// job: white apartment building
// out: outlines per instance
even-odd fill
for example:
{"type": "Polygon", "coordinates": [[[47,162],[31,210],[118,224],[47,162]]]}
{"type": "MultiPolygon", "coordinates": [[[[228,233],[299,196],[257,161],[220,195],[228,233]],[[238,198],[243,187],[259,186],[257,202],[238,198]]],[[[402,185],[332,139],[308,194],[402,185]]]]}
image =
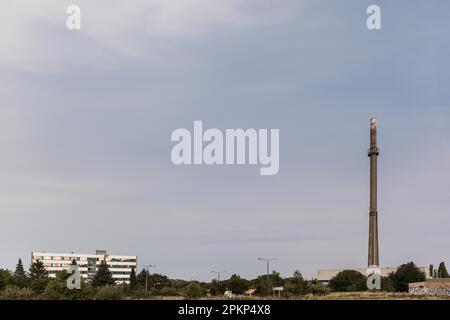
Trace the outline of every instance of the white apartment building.
{"type": "Polygon", "coordinates": [[[96,254],[66,253],[38,252],[31,252],[31,262],[41,261],[48,272],[50,277],[55,277],[58,271],[66,270],[71,264],[74,259],[79,267],[79,269],[82,277],[86,279],[92,279],[96,272],[98,267],[103,260],[105,261],[116,283],[116,284],[129,283],[130,275],[132,268],[137,269],[137,256],[119,255],[109,255],[106,250],[96,250],[96,254]]]}

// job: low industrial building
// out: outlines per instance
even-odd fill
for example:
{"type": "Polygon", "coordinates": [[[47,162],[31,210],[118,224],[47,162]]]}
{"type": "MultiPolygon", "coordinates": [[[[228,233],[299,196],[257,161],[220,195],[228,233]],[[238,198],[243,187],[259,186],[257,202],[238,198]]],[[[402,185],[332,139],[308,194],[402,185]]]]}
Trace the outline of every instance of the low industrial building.
{"type": "Polygon", "coordinates": [[[450,279],[428,279],[425,281],[421,282],[409,283],[409,294],[426,295],[441,295],[450,296],[450,279]]]}
{"type": "MultiPolygon", "coordinates": [[[[368,276],[367,272],[367,268],[359,268],[357,269],[326,269],[318,270],[317,275],[317,280],[321,283],[325,285],[328,285],[329,281],[339,273],[345,270],[352,270],[357,271],[366,276],[368,276]]],[[[384,267],[380,268],[379,268],[381,276],[384,277],[388,277],[390,273],[394,273],[399,268],[395,267],[384,267]]],[[[425,267],[420,267],[419,269],[423,272],[424,272],[427,278],[429,278],[429,269],[425,267]]]]}

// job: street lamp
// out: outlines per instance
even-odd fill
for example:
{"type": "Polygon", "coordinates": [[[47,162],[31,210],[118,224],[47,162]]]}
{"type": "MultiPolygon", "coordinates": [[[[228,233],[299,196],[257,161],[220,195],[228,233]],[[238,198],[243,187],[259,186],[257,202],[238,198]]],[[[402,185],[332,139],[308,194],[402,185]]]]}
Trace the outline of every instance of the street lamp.
{"type": "Polygon", "coordinates": [[[146,272],[145,289],[146,295],[148,291],[148,282],[149,268],[156,268],[156,266],[154,265],[144,265],[146,272]]]}
{"type": "Polygon", "coordinates": [[[275,261],[279,259],[275,258],[263,258],[259,257],[258,260],[267,262],[266,263],[267,273],[266,272],[267,281],[267,285],[268,295],[270,295],[270,289],[269,272],[269,265],[271,261],[275,261]]]}
{"type": "Polygon", "coordinates": [[[222,273],[226,273],[227,272],[226,270],[222,271],[213,271],[215,270],[211,271],[211,273],[217,274],[217,281],[220,282],[220,276],[222,273]]]}

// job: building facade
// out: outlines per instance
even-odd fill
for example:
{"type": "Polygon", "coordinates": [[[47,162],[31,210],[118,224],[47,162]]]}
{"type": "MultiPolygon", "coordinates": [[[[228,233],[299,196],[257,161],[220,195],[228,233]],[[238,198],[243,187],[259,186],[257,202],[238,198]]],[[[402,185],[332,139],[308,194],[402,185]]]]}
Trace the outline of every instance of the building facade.
{"type": "Polygon", "coordinates": [[[131,271],[137,268],[137,256],[121,255],[109,255],[106,250],[96,250],[96,254],[68,253],[36,252],[31,253],[31,262],[41,261],[48,272],[50,277],[55,277],[58,271],[67,270],[74,260],[79,267],[81,277],[90,280],[94,277],[98,267],[102,261],[105,261],[109,269],[116,284],[129,283],[131,271]]]}
{"type": "Polygon", "coordinates": [[[409,293],[419,295],[437,295],[450,296],[450,279],[428,279],[423,282],[409,283],[409,293]]]}

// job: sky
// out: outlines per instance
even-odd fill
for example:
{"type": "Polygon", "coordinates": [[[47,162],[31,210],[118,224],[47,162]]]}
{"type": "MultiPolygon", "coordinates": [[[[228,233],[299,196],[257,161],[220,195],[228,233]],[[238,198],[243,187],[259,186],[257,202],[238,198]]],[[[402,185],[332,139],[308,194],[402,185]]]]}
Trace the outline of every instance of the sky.
{"type": "Polygon", "coordinates": [[[228,270],[222,279],[235,273],[251,278],[265,272],[265,265],[257,257],[278,258],[270,267],[288,276],[298,269],[308,278],[315,277],[318,269],[364,267],[367,263],[369,192],[369,118],[377,116],[380,149],[379,166],[379,217],[380,265],[396,266],[411,260],[423,267],[449,260],[450,138],[450,38],[449,3],[442,1],[370,0],[327,1],[319,0],[126,0],[44,0],[2,0],[0,6],[0,267],[13,269],[19,257],[28,265],[31,251],[91,253],[104,248],[112,254],[138,255],[138,265],[156,264],[154,271],[175,278],[212,280],[211,270],[228,270]],[[276,176],[260,176],[258,166],[175,166],[170,160],[172,130],[179,128],[193,129],[193,120],[202,120],[204,128],[275,128],[280,130],[280,170],[276,176]],[[366,28],[366,8],[373,3],[381,7],[382,29],[371,31],[366,28]],[[66,29],[66,7],[72,4],[81,6],[81,30],[66,29]]]}

